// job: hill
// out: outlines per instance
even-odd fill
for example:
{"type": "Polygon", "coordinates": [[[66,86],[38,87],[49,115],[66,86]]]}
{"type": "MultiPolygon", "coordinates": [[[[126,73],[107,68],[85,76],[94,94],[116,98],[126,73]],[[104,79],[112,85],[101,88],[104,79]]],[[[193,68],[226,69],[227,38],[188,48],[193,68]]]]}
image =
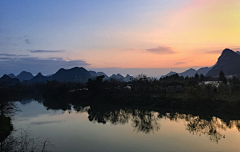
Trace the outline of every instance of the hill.
{"type": "Polygon", "coordinates": [[[20,84],[20,81],[16,78],[12,78],[7,75],[3,75],[0,79],[0,87],[13,86],[17,84],[20,84]]]}
{"type": "MultiPolygon", "coordinates": [[[[181,73],[177,73],[180,77],[181,76],[186,77],[194,77],[196,73],[200,75],[202,75],[200,74],[206,75],[207,73],[211,68],[212,67],[204,67],[199,69],[197,70],[196,70],[192,68],[189,69],[181,73]]],[[[176,72],[171,71],[171,72],[165,75],[161,76],[161,78],[168,76],[170,76],[176,74],[176,73],[176,72]]]]}
{"type": "Polygon", "coordinates": [[[61,82],[83,82],[83,83],[87,82],[90,77],[91,79],[91,74],[85,69],[82,67],[73,67],[75,68],[68,69],[64,69],[62,68],[59,70],[54,74],[50,77],[49,76],[49,80],[55,80],[61,82]]]}
{"type": "Polygon", "coordinates": [[[221,70],[225,73],[224,74],[228,76],[233,75],[240,75],[240,55],[236,52],[233,51],[229,49],[224,49],[222,53],[214,67],[205,75],[208,76],[218,76],[221,70]]]}
{"type": "Polygon", "coordinates": [[[24,71],[23,71],[18,75],[17,76],[17,77],[19,80],[21,82],[25,80],[29,80],[33,78],[34,76],[33,77],[32,73],[24,71]]]}

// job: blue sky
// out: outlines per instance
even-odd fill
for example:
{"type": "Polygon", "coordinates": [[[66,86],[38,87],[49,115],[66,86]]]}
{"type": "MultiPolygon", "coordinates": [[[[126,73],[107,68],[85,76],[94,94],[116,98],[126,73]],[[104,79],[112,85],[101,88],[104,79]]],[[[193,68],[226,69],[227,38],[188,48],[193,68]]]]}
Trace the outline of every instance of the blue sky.
{"type": "MultiPolygon", "coordinates": [[[[235,38],[240,33],[239,28],[239,11],[240,2],[233,0],[214,0],[210,2],[203,0],[173,0],[169,1],[165,0],[151,0],[147,1],[137,0],[133,1],[121,0],[93,0],[89,1],[85,0],[43,0],[39,1],[29,0],[1,0],[0,5],[0,75],[7,73],[12,73],[17,74],[23,70],[29,71],[34,73],[41,72],[48,74],[54,73],[58,68],[70,68],[76,66],[83,67],[90,69],[108,70],[113,68],[118,69],[129,69],[138,68],[143,69],[141,73],[144,73],[144,69],[152,69],[161,68],[170,69],[209,66],[214,65],[221,52],[225,47],[236,48],[240,48],[239,41],[235,38]],[[215,28],[213,23],[221,23],[228,20],[230,25],[225,25],[215,28]],[[207,58],[209,62],[201,62],[207,58]],[[223,11],[227,13],[218,15],[223,11]],[[215,51],[219,53],[207,53],[215,51]]],[[[152,75],[159,75],[164,74],[167,72],[159,72],[152,75]]],[[[147,75],[149,70],[145,70],[147,75]]]]}

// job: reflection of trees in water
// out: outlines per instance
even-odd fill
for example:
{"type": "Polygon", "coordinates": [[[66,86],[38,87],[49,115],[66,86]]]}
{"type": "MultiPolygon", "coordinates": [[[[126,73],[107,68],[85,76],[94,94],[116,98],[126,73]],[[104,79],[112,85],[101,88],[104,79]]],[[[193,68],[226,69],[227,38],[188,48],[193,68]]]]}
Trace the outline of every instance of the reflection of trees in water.
{"type": "Polygon", "coordinates": [[[119,124],[123,124],[128,123],[129,117],[130,119],[130,114],[127,110],[123,109],[111,110],[96,110],[92,108],[90,108],[88,112],[89,116],[88,115],[89,120],[94,122],[106,124],[106,122],[110,122],[110,123],[115,125],[119,124]]]}
{"type": "Polygon", "coordinates": [[[89,116],[89,120],[94,122],[106,124],[108,122],[115,125],[120,124],[125,124],[129,122],[131,119],[132,125],[138,132],[141,132],[148,133],[152,131],[159,130],[160,128],[160,123],[156,120],[158,120],[157,116],[155,115],[153,111],[140,110],[136,109],[119,109],[111,110],[95,109],[91,108],[88,112],[89,116]]]}
{"type": "Polygon", "coordinates": [[[224,138],[226,137],[219,132],[222,130],[226,130],[228,128],[226,124],[227,123],[222,122],[221,119],[220,119],[216,117],[212,117],[211,121],[203,120],[205,119],[200,119],[199,116],[194,116],[196,117],[191,117],[187,119],[189,120],[186,125],[186,129],[191,133],[193,134],[197,134],[202,135],[200,134],[205,134],[209,136],[210,140],[217,142],[222,138],[224,138]]]}
{"type": "MultiPolygon", "coordinates": [[[[178,122],[179,121],[184,121],[186,128],[191,134],[198,135],[207,135],[211,141],[217,142],[221,139],[226,137],[220,132],[236,127],[240,132],[240,120],[223,120],[219,118],[212,116],[207,118],[190,114],[182,114],[175,112],[169,113],[165,111],[155,111],[143,109],[131,108],[124,108],[107,106],[101,105],[102,106],[93,105],[86,107],[78,105],[63,104],[62,110],[70,110],[72,105],[72,108],[78,112],[88,112],[89,116],[88,115],[89,121],[105,124],[110,123],[116,125],[121,124],[125,124],[131,122],[131,126],[133,127],[135,131],[140,132],[148,133],[158,131],[161,127],[159,120],[163,118],[178,122]]],[[[50,104],[45,104],[45,106],[50,106],[50,104]]],[[[52,107],[55,109],[56,105],[52,107]]],[[[62,104],[57,104],[60,105],[62,104]]]]}
{"type": "Polygon", "coordinates": [[[147,133],[157,131],[160,129],[160,122],[158,121],[159,119],[156,114],[155,112],[146,110],[138,110],[136,109],[132,111],[132,125],[139,133],[139,131],[147,133]]]}
{"type": "Polygon", "coordinates": [[[90,108],[90,106],[86,106],[86,107],[78,105],[72,105],[74,110],[79,113],[81,113],[88,112],[90,108]]]}
{"type": "Polygon", "coordinates": [[[57,110],[68,111],[70,114],[72,111],[81,112],[79,113],[86,112],[88,111],[90,107],[88,106],[84,106],[76,104],[73,104],[67,100],[62,100],[64,99],[60,100],[61,99],[57,100],[50,100],[48,99],[41,102],[42,104],[43,102],[44,108],[45,106],[47,110],[57,110]]]}
{"type": "Polygon", "coordinates": [[[240,120],[231,120],[228,127],[231,128],[232,128],[236,127],[240,133],[240,120]]]}
{"type": "Polygon", "coordinates": [[[51,144],[50,141],[46,140],[42,142],[40,141],[32,135],[26,130],[21,129],[20,133],[16,137],[15,133],[20,131],[14,130],[13,131],[13,126],[11,121],[11,117],[15,115],[18,110],[16,105],[15,102],[11,101],[5,101],[0,99],[0,152],[29,152],[40,151],[45,152],[46,147],[51,144]]]}
{"type": "Polygon", "coordinates": [[[66,111],[66,110],[70,111],[71,110],[71,106],[69,102],[70,101],[64,100],[50,100],[48,99],[47,101],[47,99],[43,101],[43,105],[45,106],[47,110],[51,109],[52,110],[61,110],[66,111]]]}
{"type": "Polygon", "coordinates": [[[228,122],[225,122],[221,119],[216,117],[212,117],[209,119],[200,118],[199,116],[194,116],[190,114],[169,113],[165,113],[155,112],[150,110],[132,109],[117,109],[107,110],[96,108],[91,108],[88,112],[89,116],[89,120],[94,122],[106,124],[108,122],[112,124],[124,124],[130,121],[132,122],[132,127],[139,132],[149,133],[160,130],[160,124],[159,120],[163,118],[178,122],[179,121],[184,121],[186,126],[186,130],[190,133],[194,135],[201,135],[203,134],[208,136],[211,141],[218,142],[220,139],[225,138],[225,135],[220,132],[236,127],[240,132],[240,120],[232,120],[228,122]]]}
{"type": "MultiPolygon", "coordinates": [[[[211,117],[213,118],[209,119],[210,120],[202,119],[198,116],[194,116],[190,114],[169,113],[168,113],[164,115],[165,118],[169,118],[170,120],[175,121],[184,120],[185,122],[186,130],[187,130],[192,134],[198,135],[200,136],[202,134],[209,136],[209,138],[211,141],[218,142],[221,138],[225,138],[225,135],[221,134],[221,130],[225,130],[229,128],[229,129],[232,127],[225,122],[219,118],[215,117],[211,117]]],[[[164,116],[159,116],[162,117],[164,116]]]]}
{"type": "Polygon", "coordinates": [[[47,148],[52,147],[54,147],[48,139],[42,141],[35,137],[27,130],[20,129],[20,130],[12,132],[11,135],[10,135],[2,141],[0,143],[0,152],[39,152],[37,151],[46,152],[48,151],[47,148]],[[17,135],[13,135],[16,134],[17,132],[17,135]]]}

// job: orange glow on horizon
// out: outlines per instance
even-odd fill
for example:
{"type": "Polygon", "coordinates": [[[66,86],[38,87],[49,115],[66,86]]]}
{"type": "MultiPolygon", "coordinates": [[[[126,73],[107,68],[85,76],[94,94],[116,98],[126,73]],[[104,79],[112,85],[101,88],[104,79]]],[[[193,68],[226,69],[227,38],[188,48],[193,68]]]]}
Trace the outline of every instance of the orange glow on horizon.
{"type": "MultiPolygon", "coordinates": [[[[213,66],[217,61],[220,54],[206,54],[207,51],[222,50],[226,48],[240,47],[240,41],[239,37],[240,33],[240,1],[236,0],[214,0],[210,1],[204,0],[195,0],[189,5],[170,13],[167,24],[165,28],[155,30],[147,33],[143,31],[136,33],[123,33],[127,36],[133,35],[134,41],[128,44],[130,48],[134,47],[137,49],[128,49],[125,44],[125,48],[111,49],[104,49],[105,53],[103,55],[103,50],[90,50],[80,57],[85,59],[90,63],[92,67],[98,68],[107,67],[136,68],[177,68],[196,66],[213,66]],[[154,47],[165,46],[170,47],[177,53],[171,54],[157,54],[146,50],[154,47]]],[[[71,58],[78,59],[77,55],[71,58]]]]}

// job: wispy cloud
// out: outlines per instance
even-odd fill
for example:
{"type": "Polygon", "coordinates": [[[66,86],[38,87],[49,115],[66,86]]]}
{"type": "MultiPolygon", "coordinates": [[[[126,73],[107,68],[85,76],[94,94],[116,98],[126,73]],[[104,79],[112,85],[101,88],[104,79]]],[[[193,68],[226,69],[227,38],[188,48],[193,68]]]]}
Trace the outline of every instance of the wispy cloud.
{"type": "Polygon", "coordinates": [[[187,63],[188,62],[176,62],[175,65],[179,65],[187,63]]]}
{"type": "Polygon", "coordinates": [[[1,60],[4,61],[9,61],[13,59],[14,58],[8,57],[0,57],[0,62],[1,60]]]}
{"type": "Polygon", "coordinates": [[[212,51],[206,51],[205,54],[221,54],[223,50],[214,50],[212,51]]]}
{"type": "MultiPolygon", "coordinates": [[[[211,50],[213,51],[209,51],[203,52],[206,54],[219,54],[219,55],[224,51],[222,50],[211,50]]],[[[230,48],[231,50],[236,51],[240,51],[240,48],[230,48]]]]}
{"type": "Polygon", "coordinates": [[[0,56],[13,57],[24,57],[25,56],[25,57],[29,55],[20,55],[14,54],[3,53],[1,54],[0,55],[0,56]]]}
{"type": "Polygon", "coordinates": [[[5,54],[0,54],[0,56],[11,56],[12,57],[17,55],[15,54],[11,54],[3,53],[5,54]]]}
{"type": "Polygon", "coordinates": [[[148,51],[153,53],[162,54],[173,54],[177,52],[173,51],[174,50],[170,47],[164,46],[158,46],[160,47],[149,49],[145,49],[148,51]]]}
{"type": "Polygon", "coordinates": [[[24,40],[26,44],[30,44],[30,40],[28,39],[26,39],[24,40]]]}
{"type": "Polygon", "coordinates": [[[83,60],[73,60],[67,61],[61,58],[47,58],[27,57],[23,57],[5,56],[0,57],[0,75],[6,74],[9,73],[20,73],[20,72],[25,70],[26,71],[32,72],[34,74],[38,74],[36,73],[41,72],[44,74],[52,74],[61,68],[83,67],[89,66],[90,64],[83,60]]]}
{"type": "Polygon", "coordinates": [[[65,52],[65,50],[28,50],[32,53],[54,53],[65,52]]]}
{"type": "Polygon", "coordinates": [[[233,48],[234,51],[240,51],[240,48],[233,48]]]}

